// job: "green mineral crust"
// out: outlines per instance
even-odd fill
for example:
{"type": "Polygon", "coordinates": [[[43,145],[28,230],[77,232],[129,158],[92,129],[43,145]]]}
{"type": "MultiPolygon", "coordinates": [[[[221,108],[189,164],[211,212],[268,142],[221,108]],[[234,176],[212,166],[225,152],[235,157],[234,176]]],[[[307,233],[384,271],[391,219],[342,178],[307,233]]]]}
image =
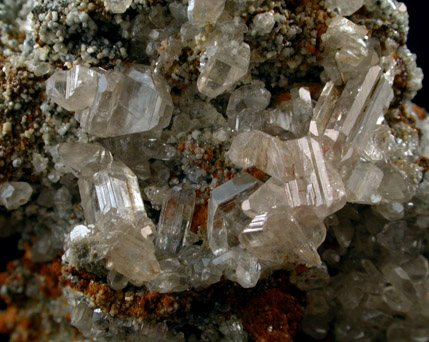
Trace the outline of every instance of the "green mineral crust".
{"type": "Polygon", "coordinates": [[[429,161],[429,115],[411,101],[422,86],[423,72],[416,66],[416,57],[407,49],[408,17],[406,5],[395,0],[36,0],[3,0],[0,7],[0,236],[13,240],[24,255],[16,261],[6,253],[2,255],[7,266],[0,275],[1,295],[7,306],[0,314],[0,331],[16,342],[57,341],[144,342],[166,341],[189,342],[291,342],[296,341],[385,342],[429,341],[429,161]]]}

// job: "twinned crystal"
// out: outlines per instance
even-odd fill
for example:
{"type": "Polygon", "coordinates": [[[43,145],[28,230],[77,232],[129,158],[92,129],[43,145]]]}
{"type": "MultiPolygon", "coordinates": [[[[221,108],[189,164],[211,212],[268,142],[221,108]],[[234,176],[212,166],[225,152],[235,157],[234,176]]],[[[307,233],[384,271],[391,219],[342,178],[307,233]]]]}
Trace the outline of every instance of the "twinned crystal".
{"type": "Polygon", "coordinates": [[[188,6],[187,10],[189,21],[201,26],[208,24],[214,24],[222,13],[224,9],[225,5],[225,0],[191,0],[188,2],[188,6]]]}
{"type": "Polygon", "coordinates": [[[84,67],[75,67],[67,72],[61,71],[54,74],[48,81],[48,95],[58,104],[69,110],[77,111],[75,117],[85,131],[99,137],[105,137],[122,135],[149,131],[156,128],[161,129],[166,127],[170,122],[173,106],[167,85],[161,76],[157,75],[150,67],[136,64],[130,67],[123,73],[116,70],[107,71],[100,68],[88,69],[84,67]]]}
{"type": "Polygon", "coordinates": [[[209,245],[214,255],[219,255],[228,251],[230,247],[237,244],[236,240],[242,229],[247,223],[248,219],[241,210],[241,202],[260,186],[261,182],[256,179],[247,173],[235,177],[231,180],[213,190],[208,206],[207,232],[209,245]]]}

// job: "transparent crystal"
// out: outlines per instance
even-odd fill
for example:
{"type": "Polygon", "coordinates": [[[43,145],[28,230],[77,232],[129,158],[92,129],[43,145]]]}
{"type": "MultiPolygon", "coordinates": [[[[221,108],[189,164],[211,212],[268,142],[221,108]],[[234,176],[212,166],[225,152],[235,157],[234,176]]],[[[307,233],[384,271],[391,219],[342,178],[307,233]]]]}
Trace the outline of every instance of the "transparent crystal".
{"type": "Polygon", "coordinates": [[[178,259],[165,259],[160,261],[160,265],[161,271],[157,278],[145,284],[149,291],[155,291],[161,293],[178,292],[186,290],[189,288],[186,279],[185,267],[180,263],[178,259]]]}
{"type": "Polygon", "coordinates": [[[381,216],[390,221],[397,221],[403,218],[404,216],[404,208],[403,204],[393,202],[395,203],[381,203],[373,208],[373,210],[381,215],[381,216]]]}
{"type": "Polygon", "coordinates": [[[274,208],[263,214],[255,217],[239,236],[240,243],[252,254],[263,260],[276,262],[280,264],[291,263],[303,263],[309,266],[316,266],[322,264],[316,249],[324,241],[326,234],[326,229],[322,222],[317,216],[311,207],[303,206],[295,209],[283,208],[274,208]]]}
{"type": "Polygon", "coordinates": [[[85,170],[85,175],[89,175],[92,173],[106,169],[110,166],[113,161],[113,157],[109,151],[103,147],[97,144],[91,144],[76,142],[68,142],[60,145],[59,150],[59,154],[62,161],[66,166],[71,168],[75,172],[78,174],[85,170]]]}
{"type": "Polygon", "coordinates": [[[231,40],[233,41],[215,41],[210,49],[208,62],[203,67],[197,81],[197,85],[199,92],[210,98],[213,98],[221,94],[231,87],[247,73],[250,59],[250,47],[247,43],[231,40]]]}
{"type": "Polygon", "coordinates": [[[151,240],[144,238],[139,227],[133,223],[116,215],[115,211],[111,211],[110,213],[101,217],[95,226],[95,237],[98,242],[96,247],[100,252],[100,254],[105,255],[107,269],[112,270],[124,276],[133,284],[140,287],[145,282],[156,278],[160,272],[160,267],[155,255],[155,249],[151,240]]]}
{"type": "Polygon", "coordinates": [[[82,128],[89,133],[101,137],[115,136],[148,131],[154,129],[161,129],[166,127],[170,122],[173,106],[166,82],[148,66],[135,64],[123,73],[116,71],[107,71],[100,69],[92,69],[97,73],[98,82],[95,88],[97,91],[93,102],[91,106],[75,114],[76,118],[80,123],[82,128]]]}
{"type": "Polygon", "coordinates": [[[188,17],[189,21],[195,23],[200,26],[204,26],[207,24],[214,24],[223,12],[225,5],[225,0],[189,0],[187,9],[188,17]]]}
{"type": "Polygon", "coordinates": [[[235,90],[231,95],[229,99],[227,108],[226,113],[229,118],[233,118],[237,114],[246,109],[250,109],[254,111],[266,109],[265,108],[269,105],[271,97],[270,92],[266,89],[262,87],[255,85],[245,85],[235,90]]]}
{"type": "Polygon", "coordinates": [[[97,74],[95,71],[82,66],[75,66],[73,69],[66,71],[61,70],[57,71],[47,80],[46,87],[46,92],[48,97],[57,104],[69,111],[75,111],[84,109],[92,105],[96,93],[97,85],[97,74]]]}
{"type": "Polygon", "coordinates": [[[104,0],[104,3],[107,9],[113,13],[124,13],[130,6],[132,2],[132,0],[104,0]]]}
{"type": "Polygon", "coordinates": [[[115,271],[112,270],[108,272],[107,281],[110,287],[115,290],[121,290],[126,287],[128,283],[128,279],[115,271]]]}
{"type": "Polygon", "coordinates": [[[118,215],[132,221],[144,221],[146,214],[143,203],[137,179],[131,170],[124,164],[118,161],[114,161],[109,168],[96,172],[89,176],[83,176],[78,180],[80,194],[85,217],[87,224],[94,224],[101,216],[105,215],[113,209],[117,211],[118,215]]]}
{"type": "Polygon", "coordinates": [[[208,205],[208,211],[207,230],[209,245],[214,255],[219,255],[228,251],[230,246],[234,245],[238,235],[243,227],[248,223],[248,218],[242,212],[240,207],[243,200],[245,199],[260,186],[261,182],[245,172],[213,190],[208,205]]]}
{"type": "Polygon", "coordinates": [[[193,216],[195,203],[195,191],[191,188],[185,185],[183,185],[174,187],[168,191],[164,200],[154,242],[157,249],[161,254],[172,255],[176,255],[179,250],[184,244],[190,228],[193,216]]]}
{"type": "Polygon", "coordinates": [[[347,0],[326,0],[325,4],[328,9],[332,11],[337,10],[340,15],[345,16],[349,16],[356,12],[357,11],[363,6],[364,2],[364,0],[351,0],[353,1],[347,0]]]}
{"type": "Polygon", "coordinates": [[[381,200],[381,196],[377,190],[381,183],[383,178],[383,172],[376,166],[370,163],[358,162],[351,171],[345,182],[345,184],[347,195],[347,201],[349,202],[365,204],[378,204],[381,200]]]}
{"type": "Polygon", "coordinates": [[[282,181],[287,181],[294,178],[296,174],[303,175],[302,166],[294,161],[294,156],[297,151],[290,147],[287,143],[260,131],[252,131],[250,132],[244,132],[234,137],[228,153],[230,160],[236,165],[243,168],[248,168],[254,166],[268,174],[282,181]]]}
{"type": "Polygon", "coordinates": [[[0,185],[0,204],[6,207],[7,210],[14,210],[27,203],[32,195],[33,191],[32,187],[28,183],[24,182],[7,182],[0,185]]]}

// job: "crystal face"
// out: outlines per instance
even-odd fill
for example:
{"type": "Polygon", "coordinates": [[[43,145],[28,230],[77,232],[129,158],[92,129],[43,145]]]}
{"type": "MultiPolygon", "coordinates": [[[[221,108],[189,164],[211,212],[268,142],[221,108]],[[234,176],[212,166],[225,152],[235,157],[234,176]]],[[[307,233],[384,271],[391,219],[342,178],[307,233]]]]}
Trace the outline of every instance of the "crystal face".
{"type": "Polygon", "coordinates": [[[144,219],[146,215],[137,179],[130,169],[121,162],[114,161],[111,166],[101,171],[96,172],[90,176],[79,178],[79,190],[81,195],[85,218],[88,224],[95,224],[100,217],[109,213],[109,211],[115,210],[119,216],[131,221],[139,221],[144,219]]]}
{"type": "Polygon", "coordinates": [[[0,316],[0,331],[19,341],[208,341],[214,342],[279,341],[396,342],[429,340],[429,248],[429,114],[412,102],[423,76],[406,44],[409,18],[405,6],[397,0],[227,1],[223,0],[145,1],[8,0],[0,3],[1,42],[0,47],[0,237],[17,236],[25,253],[21,259],[10,262],[0,275],[1,295],[8,307],[0,316]]]}
{"type": "Polygon", "coordinates": [[[48,85],[48,95],[60,105],[69,110],[77,111],[75,117],[85,131],[100,137],[105,137],[129,134],[164,128],[169,124],[173,108],[171,97],[168,91],[168,87],[163,79],[147,66],[135,64],[123,73],[115,70],[111,71],[106,71],[100,68],[96,69],[89,69],[82,67],[75,67],[67,72],[59,71],[52,76],[48,85]]]}
{"type": "Polygon", "coordinates": [[[239,234],[243,224],[246,224],[247,219],[241,211],[240,207],[243,200],[260,186],[260,182],[248,174],[245,173],[218,187],[214,190],[208,204],[208,214],[207,229],[209,245],[213,253],[217,255],[227,252],[229,248],[239,234]]]}
{"type": "Polygon", "coordinates": [[[197,86],[199,91],[210,98],[216,97],[232,86],[246,74],[248,69],[250,57],[250,49],[249,45],[243,42],[234,41],[228,42],[220,41],[214,43],[209,60],[203,68],[197,82],[197,86]]]}

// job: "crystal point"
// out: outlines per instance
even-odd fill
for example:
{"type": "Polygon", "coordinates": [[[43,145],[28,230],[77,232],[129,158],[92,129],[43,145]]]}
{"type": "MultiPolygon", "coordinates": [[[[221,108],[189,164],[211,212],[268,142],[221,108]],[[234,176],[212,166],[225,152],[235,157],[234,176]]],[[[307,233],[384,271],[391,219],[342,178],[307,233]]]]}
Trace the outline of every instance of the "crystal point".
{"type": "Polygon", "coordinates": [[[18,208],[28,202],[33,192],[32,188],[29,183],[23,182],[7,182],[0,185],[0,204],[4,206],[9,210],[13,210],[18,208]]]}

